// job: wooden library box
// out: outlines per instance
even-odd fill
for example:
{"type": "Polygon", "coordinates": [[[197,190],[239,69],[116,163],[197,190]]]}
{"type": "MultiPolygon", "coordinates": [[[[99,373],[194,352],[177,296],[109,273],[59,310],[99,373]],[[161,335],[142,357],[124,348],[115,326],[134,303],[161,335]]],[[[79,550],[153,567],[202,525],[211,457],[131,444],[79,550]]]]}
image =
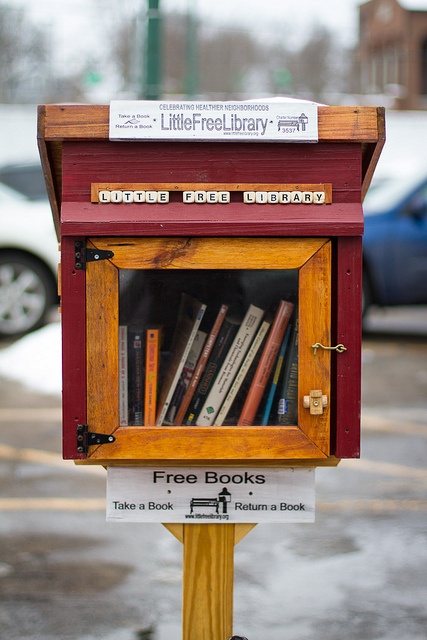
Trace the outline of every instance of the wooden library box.
{"type": "MultiPolygon", "coordinates": [[[[373,107],[317,107],[317,141],[263,140],[237,137],[196,139],[178,135],[111,140],[110,106],[44,105],[38,108],[38,142],[61,252],[60,286],[63,342],[63,457],[93,464],[155,465],[230,464],[302,466],[335,465],[341,459],[360,456],[361,353],[362,203],[385,139],[384,109],[373,107]]],[[[225,119],[205,118],[205,127],[225,127],[225,119]]],[[[168,128],[186,126],[170,116],[168,128]]],[[[275,122],[279,131],[284,119],[275,122]]]]}

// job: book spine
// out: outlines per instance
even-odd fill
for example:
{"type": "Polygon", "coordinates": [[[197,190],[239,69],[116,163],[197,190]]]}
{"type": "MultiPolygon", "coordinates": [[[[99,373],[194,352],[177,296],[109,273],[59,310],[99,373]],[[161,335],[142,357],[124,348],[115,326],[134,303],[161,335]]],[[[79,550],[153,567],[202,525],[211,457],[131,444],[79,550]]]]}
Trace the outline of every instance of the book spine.
{"type": "Polygon", "coordinates": [[[187,388],[193,372],[200,355],[207,334],[202,331],[197,331],[196,335],[181,373],[180,378],[176,387],[163,424],[172,425],[178,408],[181,403],[187,388]]]}
{"type": "Polygon", "coordinates": [[[174,421],[175,426],[183,423],[186,413],[208,361],[222,325],[228,309],[228,305],[223,304],[220,309],[210,332],[205,343],[202,353],[196,366],[174,421]]]}
{"type": "Polygon", "coordinates": [[[226,418],[236,396],[253,362],[270,327],[270,323],[268,321],[264,321],[261,326],[234,380],[217,416],[215,423],[216,426],[222,426],[226,418]]]}
{"type": "Polygon", "coordinates": [[[127,330],[127,326],[121,324],[119,327],[119,422],[120,426],[127,426],[129,421],[128,386],[128,353],[127,330]]]}
{"type": "Polygon", "coordinates": [[[298,321],[295,321],[291,335],[289,348],[286,355],[283,370],[283,378],[280,387],[277,412],[277,425],[284,426],[291,426],[297,424],[298,414],[298,321]]]}
{"type": "Polygon", "coordinates": [[[228,351],[236,335],[239,325],[232,321],[226,318],[214,346],[212,352],[191,403],[184,421],[184,424],[188,426],[194,425],[206,398],[214,383],[217,375],[228,351]]]}
{"type": "Polygon", "coordinates": [[[129,425],[136,426],[143,426],[143,390],[144,372],[143,349],[143,331],[128,328],[128,384],[129,406],[129,425]]]}
{"type": "Polygon", "coordinates": [[[291,329],[291,324],[289,324],[286,330],[279,353],[271,385],[261,420],[261,425],[264,426],[268,425],[273,404],[284,361],[284,357],[289,341],[291,329]]]}
{"type": "Polygon", "coordinates": [[[267,384],[279,351],[287,327],[291,317],[294,305],[290,302],[282,300],[279,304],[274,320],[259,363],[250,387],[249,392],[238,421],[238,426],[250,426],[254,424],[255,417],[267,384]]]}
{"type": "Polygon", "coordinates": [[[250,346],[252,340],[262,320],[265,311],[251,304],[248,310],[229,351],[203,407],[196,422],[197,426],[209,426],[213,424],[223,402],[242,362],[250,346]]]}
{"type": "Polygon", "coordinates": [[[194,322],[188,339],[186,343],[178,364],[175,369],[175,372],[171,384],[170,384],[164,401],[157,419],[157,427],[162,425],[169,407],[175,389],[179,379],[190,349],[197,333],[206,308],[206,304],[201,304],[194,322]]]}
{"type": "Polygon", "coordinates": [[[160,349],[161,333],[161,329],[148,329],[146,333],[146,358],[145,381],[144,416],[144,426],[155,426],[156,422],[157,388],[158,380],[160,349]]]}

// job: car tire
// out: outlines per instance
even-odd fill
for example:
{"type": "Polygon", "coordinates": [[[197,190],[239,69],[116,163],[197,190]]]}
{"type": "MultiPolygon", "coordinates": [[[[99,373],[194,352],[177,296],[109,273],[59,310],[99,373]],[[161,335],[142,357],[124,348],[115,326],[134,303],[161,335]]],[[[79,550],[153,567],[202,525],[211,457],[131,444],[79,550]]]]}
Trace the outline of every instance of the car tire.
{"type": "Polygon", "coordinates": [[[47,316],[54,304],[56,299],[55,282],[54,277],[46,266],[35,258],[29,255],[12,251],[0,252],[0,337],[16,337],[34,330],[45,324],[47,316]]]}

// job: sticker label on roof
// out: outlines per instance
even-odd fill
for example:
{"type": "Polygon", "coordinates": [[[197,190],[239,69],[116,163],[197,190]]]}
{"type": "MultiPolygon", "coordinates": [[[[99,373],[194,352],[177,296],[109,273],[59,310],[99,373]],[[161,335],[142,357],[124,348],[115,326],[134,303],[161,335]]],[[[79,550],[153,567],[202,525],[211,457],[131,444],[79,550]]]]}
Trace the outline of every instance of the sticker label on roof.
{"type": "Polygon", "coordinates": [[[111,141],[148,139],[157,140],[217,140],[304,142],[318,142],[318,115],[317,104],[309,102],[283,101],[270,102],[261,100],[246,102],[153,101],[111,101],[110,106],[109,137],[111,141]]]}

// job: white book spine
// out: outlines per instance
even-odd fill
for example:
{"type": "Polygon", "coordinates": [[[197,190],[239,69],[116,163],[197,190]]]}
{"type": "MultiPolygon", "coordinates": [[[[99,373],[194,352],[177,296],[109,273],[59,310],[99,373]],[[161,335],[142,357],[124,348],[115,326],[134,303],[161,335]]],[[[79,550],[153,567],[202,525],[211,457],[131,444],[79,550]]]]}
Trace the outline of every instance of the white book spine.
{"type": "Polygon", "coordinates": [[[215,426],[222,426],[230,408],[238,392],[259,349],[270,326],[270,322],[264,321],[261,326],[245,358],[223,403],[215,421],[215,426]]]}
{"type": "Polygon", "coordinates": [[[256,332],[262,320],[265,311],[251,304],[222,365],[212,388],[203,406],[196,422],[196,426],[209,426],[213,424],[224,400],[232,384],[240,366],[250,346],[256,332]]]}

